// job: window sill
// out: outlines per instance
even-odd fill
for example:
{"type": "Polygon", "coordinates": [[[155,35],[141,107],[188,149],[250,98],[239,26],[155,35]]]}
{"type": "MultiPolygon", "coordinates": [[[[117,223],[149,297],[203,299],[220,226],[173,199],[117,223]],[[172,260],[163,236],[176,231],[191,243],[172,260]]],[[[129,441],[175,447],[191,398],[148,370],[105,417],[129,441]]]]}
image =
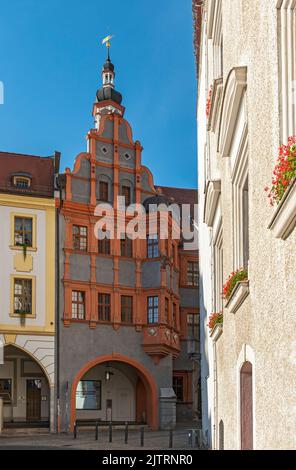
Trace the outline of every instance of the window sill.
{"type": "MultiPolygon", "coordinates": [[[[22,251],[24,250],[23,246],[14,245],[10,245],[9,247],[11,250],[22,251]]],[[[28,252],[36,252],[37,250],[37,248],[35,247],[27,247],[26,250],[28,252]]]]}
{"type": "Polygon", "coordinates": [[[279,239],[286,240],[290,236],[294,229],[296,225],[296,177],[286,191],[282,199],[278,205],[270,223],[268,227],[273,233],[276,238],[279,239]]]}
{"type": "Polygon", "coordinates": [[[210,336],[213,342],[216,342],[222,334],[223,332],[223,324],[219,323],[218,324],[217,323],[211,332],[210,331],[210,336]]]}
{"type": "Polygon", "coordinates": [[[25,319],[34,319],[36,318],[36,314],[22,314],[14,313],[10,313],[9,316],[14,318],[25,319]]]}
{"type": "Polygon", "coordinates": [[[249,281],[240,281],[242,282],[238,282],[226,303],[225,306],[230,312],[231,313],[236,313],[245,300],[249,294],[249,281]]]}

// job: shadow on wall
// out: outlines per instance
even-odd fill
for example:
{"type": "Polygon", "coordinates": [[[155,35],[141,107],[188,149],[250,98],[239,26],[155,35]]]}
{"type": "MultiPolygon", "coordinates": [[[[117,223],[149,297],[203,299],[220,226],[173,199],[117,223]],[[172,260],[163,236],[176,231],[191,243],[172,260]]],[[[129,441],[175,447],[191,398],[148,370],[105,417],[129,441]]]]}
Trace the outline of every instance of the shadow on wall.
{"type": "Polygon", "coordinates": [[[208,385],[209,372],[209,368],[207,332],[207,322],[208,324],[207,315],[207,311],[204,303],[203,282],[203,277],[200,275],[199,284],[200,320],[200,342],[201,364],[201,390],[202,412],[202,427],[203,437],[206,443],[208,448],[212,449],[212,437],[211,433],[212,427],[212,417],[209,408],[208,385]]]}

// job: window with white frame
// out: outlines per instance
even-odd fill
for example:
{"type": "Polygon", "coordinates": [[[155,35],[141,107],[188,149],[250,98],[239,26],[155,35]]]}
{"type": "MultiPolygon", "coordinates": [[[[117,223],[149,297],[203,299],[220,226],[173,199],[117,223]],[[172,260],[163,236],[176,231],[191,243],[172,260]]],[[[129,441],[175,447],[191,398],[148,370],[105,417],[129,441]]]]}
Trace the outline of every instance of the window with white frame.
{"type": "Polygon", "coordinates": [[[222,224],[221,222],[214,240],[214,283],[215,281],[214,288],[214,310],[218,313],[222,312],[223,308],[222,294],[224,278],[223,280],[223,237],[222,224]]]}
{"type": "Polygon", "coordinates": [[[282,143],[287,143],[288,137],[296,135],[296,0],[278,0],[279,16],[279,54],[280,80],[280,99],[281,121],[281,131],[282,143]]]}
{"type": "Polygon", "coordinates": [[[222,19],[222,0],[212,0],[209,2],[208,23],[208,38],[212,43],[212,65],[213,63],[212,76],[213,80],[222,76],[223,76],[223,42],[222,19]]]}
{"type": "Polygon", "coordinates": [[[248,269],[249,257],[249,190],[248,167],[248,145],[247,134],[245,134],[237,156],[232,178],[233,186],[233,220],[234,262],[234,269],[239,269],[243,268],[248,269]]]}

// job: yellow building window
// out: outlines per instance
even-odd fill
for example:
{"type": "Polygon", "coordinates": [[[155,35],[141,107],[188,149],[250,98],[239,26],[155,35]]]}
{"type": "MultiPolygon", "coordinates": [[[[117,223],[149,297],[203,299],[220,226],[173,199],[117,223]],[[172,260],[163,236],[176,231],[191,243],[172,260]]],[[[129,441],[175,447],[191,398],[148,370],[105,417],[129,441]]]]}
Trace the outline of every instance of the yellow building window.
{"type": "Polygon", "coordinates": [[[35,316],[35,277],[25,276],[11,276],[11,316],[29,315],[30,317],[35,316]]]}
{"type": "Polygon", "coordinates": [[[25,246],[30,250],[36,250],[36,215],[32,215],[20,213],[17,214],[13,213],[11,215],[11,248],[20,249],[25,246]]]}

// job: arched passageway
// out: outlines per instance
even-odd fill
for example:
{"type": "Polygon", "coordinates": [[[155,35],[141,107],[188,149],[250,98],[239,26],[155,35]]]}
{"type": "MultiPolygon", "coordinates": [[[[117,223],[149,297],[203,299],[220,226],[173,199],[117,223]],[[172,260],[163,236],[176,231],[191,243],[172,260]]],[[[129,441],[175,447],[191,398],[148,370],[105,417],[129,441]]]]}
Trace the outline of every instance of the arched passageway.
{"type": "Polygon", "coordinates": [[[158,425],[158,399],[156,383],[151,375],[143,365],[127,357],[118,354],[114,354],[109,356],[102,356],[94,359],[83,366],[74,379],[71,390],[71,430],[76,419],[88,420],[89,419],[96,419],[103,422],[112,420],[114,422],[122,423],[127,421],[134,423],[146,423],[153,429],[157,429],[158,425]]]}

